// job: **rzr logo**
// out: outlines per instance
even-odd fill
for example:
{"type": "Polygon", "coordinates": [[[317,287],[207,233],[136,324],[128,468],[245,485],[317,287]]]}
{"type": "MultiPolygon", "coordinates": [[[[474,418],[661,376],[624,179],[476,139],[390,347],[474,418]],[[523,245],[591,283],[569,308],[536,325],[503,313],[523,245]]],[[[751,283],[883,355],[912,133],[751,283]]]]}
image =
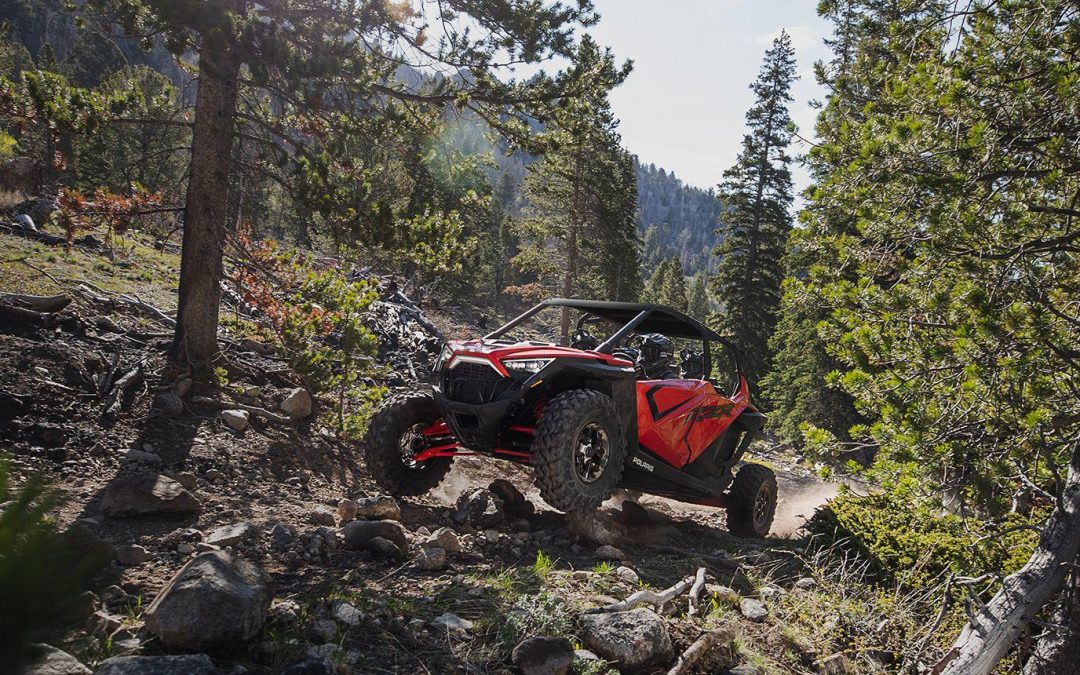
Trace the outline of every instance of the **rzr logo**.
{"type": "Polygon", "coordinates": [[[647,471],[652,472],[654,471],[654,466],[636,456],[632,458],[632,463],[647,471]]]}
{"type": "Polygon", "coordinates": [[[696,422],[708,419],[721,419],[730,417],[735,406],[735,402],[728,402],[711,406],[703,406],[696,409],[693,413],[693,422],[696,422]]]}

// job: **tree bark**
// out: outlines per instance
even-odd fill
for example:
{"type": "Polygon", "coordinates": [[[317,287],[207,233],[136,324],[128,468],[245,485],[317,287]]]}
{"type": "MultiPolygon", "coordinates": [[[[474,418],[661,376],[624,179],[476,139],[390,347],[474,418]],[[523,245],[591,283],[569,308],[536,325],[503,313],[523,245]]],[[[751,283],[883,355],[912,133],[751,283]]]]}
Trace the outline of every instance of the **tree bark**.
{"type": "Polygon", "coordinates": [[[239,60],[229,53],[216,54],[204,47],[199,54],[199,75],[195,118],[192,141],[191,172],[187,193],[182,249],[177,322],[169,359],[181,366],[203,367],[215,361],[219,354],[217,340],[218,316],[221,293],[220,283],[223,275],[223,248],[228,205],[228,183],[231,165],[231,153],[238,93],[239,60]]]}
{"type": "Polygon", "coordinates": [[[1050,517],[1036,549],[1024,567],[1004,580],[1002,588],[989,603],[975,613],[935,672],[944,669],[944,675],[989,675],[1013,645],[1019,635],[1060,588],[1080,550],[1080,442],[1072,450],[1067,480],[1057,505],[1050,517]]]}
{"type": "MultiPolygon", "coordinates": [[[[1060,593],[1051,623],[1040,636],[1035,650],[1025,665],[1024,675],[1080,675],[1080,660],[1076,651],[1080,643],[1080,575],[1075,567],[1071,577],[1072,582],[1060,593]]],[[[1074,562],[1080,565],[1080,557],[1074,562]]]]}
{"type": "MultiPolygon", "coordinates": [[[[575,162],[573,191],[572,202],[570,210],[567,237],[567,265],[563,281],[562,294],[564,298],[573,298],[577,272],[578,252],[578,234],[580,213],[581,169],[583,148],[579,146],[575,162]]],[[[569,308],[563,307],[561,314],[560,336],[566,344],[569,344],[568,339],[570,332],[570,319],[569,308]]]]}

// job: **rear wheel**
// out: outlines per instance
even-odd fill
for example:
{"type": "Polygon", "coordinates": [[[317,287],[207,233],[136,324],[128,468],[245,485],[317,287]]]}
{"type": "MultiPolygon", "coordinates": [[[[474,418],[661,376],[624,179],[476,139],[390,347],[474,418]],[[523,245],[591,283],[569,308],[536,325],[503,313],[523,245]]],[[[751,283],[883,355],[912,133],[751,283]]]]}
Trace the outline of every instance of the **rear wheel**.
{"type": "Polygon", "coordinates": [[[768,535],[775,515],[777,500],[777,484],[774,472],[765,466],[754,464],[746,464],[738,471],[727,499],[727,527],[731,533],[741,537],[752,537],[763,538],[768,535]]]}
{"type": "Polygon", "coordinates": [[[432,394],[417,391],[394,395],[384,402],[370,422],[366,440],[366,459],[369,472],[380,486],[396,495],[413,496],[426,493],[439,484],[451,467],[452,457],[437,457],[416,463],[413,458],[429,444],[422,431],[436,422],[441,416],[432,394]]]}
{"type": "Polygon", "coordinates": [[[622,475],[625,461],[625,446],[612,399],[602,393],[590,390],[571,390],[558,395],[548,403],[536,427],[532,450],[536,479],[541,495],[548,504],[565,512],[595,509],[612,494],[622,475]]]}

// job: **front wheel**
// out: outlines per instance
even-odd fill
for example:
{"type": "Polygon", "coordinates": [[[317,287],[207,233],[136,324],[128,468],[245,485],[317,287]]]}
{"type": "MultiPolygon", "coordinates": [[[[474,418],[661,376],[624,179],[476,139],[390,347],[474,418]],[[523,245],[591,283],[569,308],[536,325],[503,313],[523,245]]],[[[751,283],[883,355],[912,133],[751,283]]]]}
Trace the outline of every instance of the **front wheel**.
{"type": "Polygon", "coordinates": [[[765,466],[754,464],[746,464],[738,471],[727,499],[727,529],[736,536],[763,538],[767,536],[774,518],[777,501],[777,482],[774,472],[765,466]]]}
{"type": "Polygon", "coordinates": [[[532,454],[537,484],[544,500],[553,507],[566,512],[584,511],[598,508],[603,501],[610,497],[622,475],[625,461],[625,446],[612,399],[597,391],[580,389],[568,391],[558,395],[549,402],[536,426],[532,454]]]}
{"type": "Polygon", "coordinates": [[[420,391],[394,395],[385,401],[370,422],[366,438],[366,458],[368,470],[379,485],[396,496],[412,496],[425,494],[439,484],[451,467],[452,457],[435,457],[418,463],[413,458],[427,446],[427,440],[422,432],[439,420],[440,414],[432,394],[420,391]]]}

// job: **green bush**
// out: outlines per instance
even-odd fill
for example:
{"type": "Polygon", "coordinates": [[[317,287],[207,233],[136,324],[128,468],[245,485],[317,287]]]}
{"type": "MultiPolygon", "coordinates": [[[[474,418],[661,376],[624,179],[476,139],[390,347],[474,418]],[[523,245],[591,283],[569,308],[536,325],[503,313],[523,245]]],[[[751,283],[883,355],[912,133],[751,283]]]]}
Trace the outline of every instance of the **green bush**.
{"type": "Polygon", "coordinates": [[[819,510],[807,525],[809,531],[819,537],[819,543],[829,545],[838,543],[854,548],[871,563],[873,573],[883,581],[911,588],[920,587],[949,572],[965,576],[976,576],[989,572],[1008,574],[1020,568],[1028,559],[1037,542],[1037,534],[1029,526],[1031,522],[1011,513],[1002,523],[988,523],[974,519],[936,513],[929,505],[907,503],[889,491],[865,497],[842,494],[819,510]]]}
{"type": "Polygon", "coordinates": [[[14,490],[10,484],[8,464],[0,458],[0,609],[0,663],[16,672],[37,655],[33,644],[53,640],[69,625],[80,618],[80,594],[89,589],[90,581],[107,561],[102,550],[80,550],[75,537],[59,534],[47,515],[59,503],[57,494],[46,487],[39,477],[31,477],[21,489],[14,490]]]}

